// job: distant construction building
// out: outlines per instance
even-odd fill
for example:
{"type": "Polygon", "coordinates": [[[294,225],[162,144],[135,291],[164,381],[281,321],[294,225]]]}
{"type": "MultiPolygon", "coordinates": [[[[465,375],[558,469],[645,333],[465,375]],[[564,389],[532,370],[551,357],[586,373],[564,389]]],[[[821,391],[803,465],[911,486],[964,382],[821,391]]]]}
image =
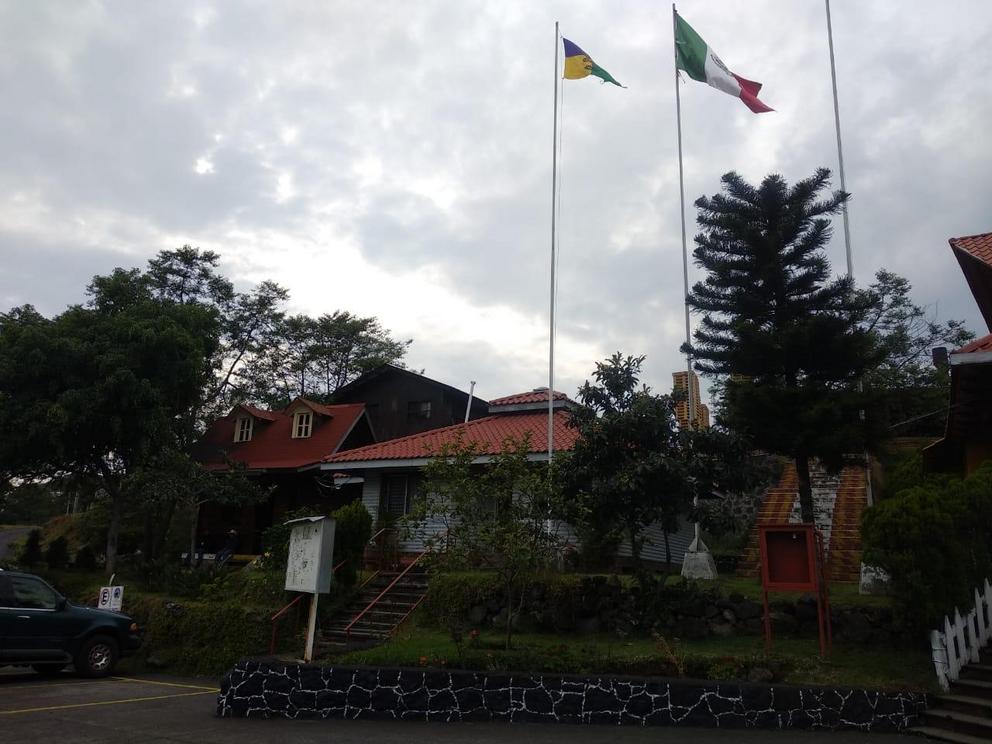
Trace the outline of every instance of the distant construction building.
{"type": "Polygon", "coordinates": [[[690,378],[688,371],[673,372],[674,391],[680,399],[676,406],[676,416],[680,427],[687,428],[689,424],[689,400],[687,379],[691,379],[691,398],[693,405],[693,419],[692,424],[693,428],[708,428],[710,424],[709,408],[701,402],[698,376],[692,371],[690,378]]]}

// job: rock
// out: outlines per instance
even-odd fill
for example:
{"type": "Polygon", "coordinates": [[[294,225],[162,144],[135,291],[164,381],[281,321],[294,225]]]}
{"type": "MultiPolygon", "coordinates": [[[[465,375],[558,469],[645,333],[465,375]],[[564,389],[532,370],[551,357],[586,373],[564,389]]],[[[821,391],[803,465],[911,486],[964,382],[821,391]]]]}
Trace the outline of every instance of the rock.
{"type": "Polygon", "coordinates": [[[476,605],[471,608],[468,617],[469,623],[473,625],[479,625],[483,623],[488,614],[487,606],[481,605],[476,605]]]}
{"type": "Polygon", "coordinates": [[[156,669],[164,669],[169,665],[168,662],[156,656],[149,656],[146,660],[146,665],[151,668],[156,669]]]}
{"type": "Polygon", "coordinates": [[[729,623],[733,624],[737,621],[737,616],[733,610],[729,608],[724,608],[721,613],[722,617],[729,623]]]}
{"type": "Polygon", "coordinates": [[[748,681],[755,683],[770,683],[774,681],[774,675],[771,670],[763,667],[752,667],[748,673],[748,681]]]}
{"type": "Polygon", "coordinates": [[[772,625],[773,633],[778,633],[794,635],[798,630],[799,624],[795,616],[779,611],[771,611],[770,616],[772,625]]]}
{"type": "Polygon", "coordinates": [[[761,605],[756,602],[745,600],[743,599],[734,605],[733,610],[737,617],[743,620],[747,620],[762,617],[763,613],[763,609],[761,605]]]}
{"type": "Polygon", "coordinates": [[[859,643],[864,643],[871,637],[873,629],[865,616],[861,613],[857,611],[851,611],[843,616],[842,621],[842,633],[844,638],[859,643]]]}
{"type": "Polygon", "coordinates": [[[581,618],[576,621],[576,632],[580,634],[587,635],[598,633],[601,627],[600,617],[594,616],[587,618],[581,618]]]}
{"type": "Polygon", "coordinates": [[[730,603],[734,605],[740,604],[745,602],[745,597],[739,593],[735,592],[730,594],[728,598],[730,603]]]}
{"type": "Polygon", "coordinates": [[[734,635],[734,629],[733,624],[716,622],[717,623],[711,623],[709,627],[712,634],[719,637],[728,637],[734,635]]]}

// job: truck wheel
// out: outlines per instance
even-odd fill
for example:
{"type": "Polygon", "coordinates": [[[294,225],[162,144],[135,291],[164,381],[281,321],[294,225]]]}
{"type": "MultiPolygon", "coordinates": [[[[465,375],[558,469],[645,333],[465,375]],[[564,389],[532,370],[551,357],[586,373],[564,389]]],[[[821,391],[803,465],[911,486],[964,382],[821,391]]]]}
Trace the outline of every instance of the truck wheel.
{"type": "Polygon", "coordinates": [[[101,677],[109,675],[116,665],[119,655],[118,643],[110,636],[98,635],[84,641],[75,658],[75,666],[78,673],[85,677],[101,677]]]}

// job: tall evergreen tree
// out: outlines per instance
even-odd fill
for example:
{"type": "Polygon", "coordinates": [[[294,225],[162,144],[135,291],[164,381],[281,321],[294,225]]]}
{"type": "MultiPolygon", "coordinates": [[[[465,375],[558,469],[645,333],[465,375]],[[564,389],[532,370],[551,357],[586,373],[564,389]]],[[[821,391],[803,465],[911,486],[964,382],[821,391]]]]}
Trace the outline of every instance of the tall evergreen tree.
{"type": "Polygon", "coordinates": [[[790,185],[779,175],[768,175],[757,188],[733,172],[722,178],[723,192],[695,201],[701,233],[695,237],[694,261],[708,273],[690,292],[689,306],[703,317],[691,348],[697,370],[717,377],[724,387],[726,424],[744,433],[760,448],[791,457],[796,463],[803,521],[813,521],[813,505],[808,461],[816,457],[829,466],[838,466],[844,454],[861,451],[873,437],[863,414],[867,401],[857,388],[857,380],[882,357],[870,333],[863,325],[868,307],[847,278],[834,278],[823,250],[832,235],[828,216],[838,212],[849,196],[841,191],[826,193],[830,172],[822,167],[811,177],[790,185]]]}

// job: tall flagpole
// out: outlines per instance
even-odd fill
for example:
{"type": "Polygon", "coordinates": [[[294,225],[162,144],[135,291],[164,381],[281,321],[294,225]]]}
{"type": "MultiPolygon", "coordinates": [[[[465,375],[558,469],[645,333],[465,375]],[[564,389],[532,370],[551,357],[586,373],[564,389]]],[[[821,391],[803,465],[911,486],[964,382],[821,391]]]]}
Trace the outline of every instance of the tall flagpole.
{"type": "MultiPolygon", "coordinates": [[[[825,0],[829,53],[830,59],[834,109],[841,189],[846,193],[846,186],[839,112],[838,94],[830,8],[830,0],[825,0]]],[[[848,208],[846,201],[842,206],[842,210],[846,250],[847,274],[849,279],[853,279],[853,260],[850,236],[848,208]]]]}
{"type": "MultiPolygon", "coordinates": [[[[690,311],[688,301],[689,292],[687,247],[685,213],[684,181],[683,168],[681,115],[679,81],[677,35],[677,10],[673,2],[673,44],[675,51],[675,80],[679,173],[681,230],[683,269],[685,324],[686,345],[691,344],[690,325],[690,311]]],[[[689,428],[692,428],[694,417],[694,406],[692,386],[692,365],[691,354],[687,349],[686,358],[687,380],[686,378],[688,419],[689,428]]]]}
{"type": "MultiPolygon", "coordinates": [[[[691,341],[688,270],[688,260],[685,213],[684,178],[682,150],[682,137],[678,58],[678,15],[674,2],[672,6],[673,14],[674,78],[676,94],[680,198],[680,212],[682,247],[686,343],[688,348],[691,341]]],[[[701,527],[697,517],[694,524],[694,537],[683,557],[681,575],[689,579],[714,580],[718,575],[714,561],[701,537],[701,527]]],[[[692,380],[692,360],[691,353],[687,348],[686,357],[687,415],[688,428],[692,430],[695,417],[692,380]]],[[[698,508],[699,500],[697,495],[693,500],[693,508],[698,508]]]]}
{"type": "Polygon", "coordinates": [[[548,462],[550,467],[553,454],[553,445],[554,423],[553,415],[554,395],[554,351],[555,329],[555,270],[556,248],[556,208],[557,188],[558,106],[559,48],[559,24],[556,20],[555,27],[553,133],[551,222],[550,310],[549,347],[548,422],[548,462]]]}

